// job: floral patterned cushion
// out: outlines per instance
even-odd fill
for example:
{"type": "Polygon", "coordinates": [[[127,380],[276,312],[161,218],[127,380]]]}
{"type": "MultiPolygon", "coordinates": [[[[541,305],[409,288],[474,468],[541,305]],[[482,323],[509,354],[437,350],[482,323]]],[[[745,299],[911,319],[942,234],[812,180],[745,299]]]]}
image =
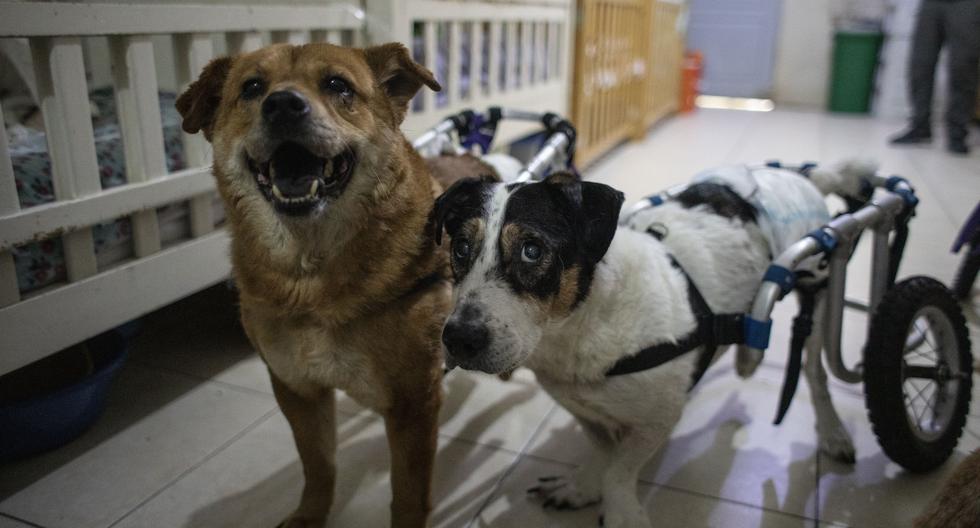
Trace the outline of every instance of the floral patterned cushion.
{"type": "MultiPolygon", "coordinates": [[[[51,174],[51,164],[44,132],[20,127],[16,134],[10,131],[10,152],[13,165],[19,201],[22,208],[28,208],[55,200],[51,174]]],[[[94,108],[93,123],[96,151],[102,188],[106,189],[126,183],[124,151],[116,110],[116,102],[112,88],[102,88],[91,91],[90,99],[94,108]]],[[[13,252],[20,291],[26,293],[66,279],[66,273],[61,238],[52,238],[15,247],[13,252]]],[[[100,264],[127,256],[131,251],[131,223],[128,217],[92,227],[95,246],[100,264]]],[[[172,172],[185,168],[179,116],[174,107],[175,94],[163,92],[159,96],[168,171],[172,172]]],[[[186,207],[182,204],[173,204],[167,208],[186,207]]]]}

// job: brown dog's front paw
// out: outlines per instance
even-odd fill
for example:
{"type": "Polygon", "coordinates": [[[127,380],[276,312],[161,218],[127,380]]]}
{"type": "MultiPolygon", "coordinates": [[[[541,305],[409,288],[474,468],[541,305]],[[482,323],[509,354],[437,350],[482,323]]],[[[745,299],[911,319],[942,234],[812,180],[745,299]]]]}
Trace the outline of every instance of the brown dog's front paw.
{"type": "Polygon", "coordinates": [[[326,518],[313,518],[306,516],[302,516],[294,513],[277,525],[276,528],[323,528],[326,522],[326,518]]]}

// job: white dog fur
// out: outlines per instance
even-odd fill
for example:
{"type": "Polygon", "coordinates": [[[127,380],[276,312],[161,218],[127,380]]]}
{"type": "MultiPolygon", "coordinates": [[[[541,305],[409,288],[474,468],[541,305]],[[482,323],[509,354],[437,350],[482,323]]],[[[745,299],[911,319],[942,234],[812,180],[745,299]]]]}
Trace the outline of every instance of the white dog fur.
{"type": "MultiPolygon", "coordinates": [[[[676,340],[695,329],[686,277],[669,261],[672,254],[689,275],[715,313],[743,313],[749,309],[762,276],[771,261],[769,243],[756,223],[714,214],[706,205],[687,208],[673,201],[637,213],[617,229],[608,250],[595,269],[589,292],[567,315],[556,317],[514,292],[503,279],[490,272],[499,262],[498,246],[505,208],[515,188],[497,184],[485,198],[485,235],[471,271],[467,273],[455,290],[456,307],[449,324],[463,315],[467,306],[478,308],[492,338],[476,369],[497,373],[523,365],[531,368],[546,391],[575,416],[596,448],[594,457],[568,476],[542,482],[534,493],[551,506],[578,508],[601,501],[605,528],[646,527],[651,523],[635,492],[639,471],[667,439],[682,412],[699,349],[650,370],[607,378],[604,373],[618,360],[653,344],[676,340]],[[644,232],[646,225],[664,225],[669,232],[662,242],[644,232]]],[[[806,377],[811,389],[821,450],[838,459],[854,461],[854,447],[831,402],[821,358],[820,301],[818,297],[813,331],[806,345],[806,377]]],[[[862,180],[877,169],[872,163],[849,162],[834,170],[816,169],[809,182],[793,171],[783,171],[784,176],[816,187],[822,194],[833,193],[857,196],[862,180]]],[[[750,374],[761,358],[740,354],[739,373],[750,374]]],[[[801,227],[807,232],[820,226],[815,220],[801,227]]]]}

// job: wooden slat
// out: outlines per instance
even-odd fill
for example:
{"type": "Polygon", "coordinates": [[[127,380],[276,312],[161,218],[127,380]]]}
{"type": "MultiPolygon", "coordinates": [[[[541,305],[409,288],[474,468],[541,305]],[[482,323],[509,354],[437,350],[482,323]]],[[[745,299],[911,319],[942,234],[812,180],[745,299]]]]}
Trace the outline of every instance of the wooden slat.
{"type": "Polygon", "coordinates": [[[547,79],[553,79],[558,77],[560,57],[559,43],[561,27],[559,23],[552,22],[548,24],[548,71],[547,79]]]}
{"type": "Polygon", "coordinates": [[[535,62],[534,83],[543,82],[546,78],[546,62],[547,58],[546,51],[546,30],[547,24],[543,22],[535,23],[534,45],[535,53],[535,62]]]}
{"type": "MultiPolygon", "coordinates": [[[[141,182],[164,176],[167,172],[158,95],[158,88],[152,42],[148,36],[115,36],[110,38],[114,81],[120,129],[123,137],[126,176],[129,183],[141,182]]],[[[155,210],[146,210],[135,213],[132,218],[134,253],[138,258],[160,251],[160,233],[155,210]]]]}
{"type": "Polygon", "coordinates": [[[273,43],[286,43],[292,45],[301,45],[309,42],[309,32],[304,30],[284,30],[282,31],[275,31],[271,32],[271,38],[273,43]]]}
{"type": "Polygon", "coordinates": [[[470,90],[468,98],[471,100],[480,97],[483,90],[482,79],[484,36],[484,27],[482,21],[474,21],[470,23],[470,57],[469,68],[470,90]]]}
{"type": "Polygon", "coordinates": [[[501,38],[502,30],[500,21],[495,20],[490,23],[489,48],[488,61],[489,59],[489,79],[487,97],[494,97],[500,90],[500,78],[501,38]]]}
{"type": "MultiPolygon", "coordinates": [[[[427,20],[423,22],[423,26],[425,53],[425,65],[434,75],[438,75],[437,66],[438,59],[437,34],[437,22],[427,20]]],[[[432,111],[436,108],[435,92],[431,90],[423,90],[424,95],[423,104],[423,110],[427,112],[432,111]]]]}
{"type": "Polygon", "coordinates": [[[248,32],[230,32],[226,34],[226,39],[228,51],[230,55],[245,53],[257,50],[263,47],[263,41],[260,33],[253,31],[248,32]]]}
{"type": "MultiPolygon", "coordinates": [[[[174,42],[177,78],[181,93],[197,77],[204,67],[214,56],[213,42],[208,34],[202,33],[175,35],[174,42]]],[[[191,198],[189,208],[191,236],[196,238],[214,230],[213,209],[211,205],[213,195],[209,193],[191,198]]],[[[201,134],[192,134],[182,133],[185,159],[188,167],[206,167],[211,161],[210,147],[201,134]]]]}
{"type": "MultiPolygon", "coordinates": [[[[6,133],[0,133],[0,213],[16,212],[19,208],[19,202],[6,133]]],[[[11,305],[20,300],[18,283],[13,256],[10,251],[0,251],[0,307],[11,305]]],[[[0,105],[0,123],[4,122],[2,105],[0,105]]]]}
{"type": "Polygon", "coordinates": [[[441,21],[461,21],[477,19],[511,21],[562,21],[567,18],[567,6],[530,5],[519,3],[510,3],[504,4],[487,2],[465,1],[419,0],[400,0],[407,3],[409,12],[420,18],[425,17],[434,17],[441,21]]]}
{"type": "Polygon", "coordinates": [[[228,257],[229,239],[224,230],[164,250],[146,258],[129,262],[80,281],[53,289],[0,309],[0,375],[9,372],[52,353],[174,301],[176,286],[182,294],[189,294],[228,278],[230,265],[228,257]]]}
{"type": "MultiPolygon", "coordinates": [[[[15,211],[19,209],[19,200],[16,187],[16,182],[9,150],[7,135],[6,133],[0,133],[0,214],[15,211]]],[[[0,122],[3,122],[3,112],[2,105],[0,105],[0,122]]]]}
{"type": "MultiPolygon", "coordinates": [[[[78,37],[31,38],[32,57],[37,75],[37,87],[44,119],[47,141],[52,167],[52,178],[56,200],[64,200],[94,194],[101,190],[82,53],[81,41],[78,37]]],[[[96,273],[97,267],[91,228],[87,226],[62,236],[68,280],[76,281],[96,273]]]]}
{"type": "Polygon", "coordinates": [[[325,42],[337,45],[343,45],[343,33],[339,30],[313,30],[311,33],[311,42],[325,42]]]}
{"type": "Polygon", "coordinates": [[[200,5],[176,4],[33,2],[1,1],[0,6],[0,37],[29,37],[71,35],[166,34],[216,31],[220,27],[220,31],[289,30],[306,30],[313,26],[323,29],[348,29],[361,28],[364,22],[358,15],[358,11],[341,4],[308,6],[294,4],[281,6],[245,5],[200,5]]]}
{"type": "Polygon", "coordinates": [[[505,90],[509,91],[514,90],[518,83],[520,71],[517,57],[519,52],[520,43],[518,41],[518,22],[512,21],[506,23],[507,33],[507,43],[505,67],[505,90]]]}
{"type": "Polygon", "coordinates": [[[461,22],[457,21],[449,22],[448,70],[447,96],[449,104],[454,104],[461,100],[461,90],[460,86],[461,74],[461,57],[462,53],[461,22]]]}
{"type": "Polygon", "coordinates": [[[209,167],[199,167],[181,171],[147,181],[114,187],[92,196],[61,200],[18,211],[0,215],[0,250],[8,249],[13,246],[66,232],[86,231],[85,227],[140,211],[148,210],[215,190],[215,184],[209,167]]]}

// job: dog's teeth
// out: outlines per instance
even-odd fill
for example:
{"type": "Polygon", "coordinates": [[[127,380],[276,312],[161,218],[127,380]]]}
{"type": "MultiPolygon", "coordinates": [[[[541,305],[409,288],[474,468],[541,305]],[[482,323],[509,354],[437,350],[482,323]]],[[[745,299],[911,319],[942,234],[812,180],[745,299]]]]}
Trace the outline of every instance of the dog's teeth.
{"type": "Polygon", "coordinates": [[[319,184],[319,180],[315,178],[311,185],[309,191],[307,195],[308,198],[312,198],[316,195],[318,188],[319,184]]]}
{"type": "Polygon", "coordinates": [[[283,201],[288,201],[288,199],[284,197],[284,196],[279,189],[274,183],[272,186],[272,191],[276,198],[283,201]]]}

